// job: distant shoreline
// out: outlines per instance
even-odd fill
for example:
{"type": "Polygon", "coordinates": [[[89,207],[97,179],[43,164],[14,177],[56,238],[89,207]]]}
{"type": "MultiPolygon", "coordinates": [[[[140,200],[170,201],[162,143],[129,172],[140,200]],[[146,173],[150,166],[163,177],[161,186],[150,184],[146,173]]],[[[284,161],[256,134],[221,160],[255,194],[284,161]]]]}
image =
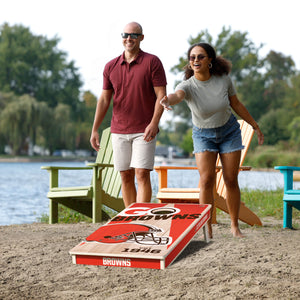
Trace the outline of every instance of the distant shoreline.
{"type": "Polygon", "coordinates": [[[7,157],[7,158],[3,156],[1,157],[0,158],[0,163],[7,162],[11,163],[30,162],[76,162],[95,161],[95,157],[52,157],[54,156],[48,157],[7,157]]]}
{"type": "MultiPolygon", "coordinates": [[[[0,163],[15,163],[38,162],[46,162],[44,163],[51,162],[86,162],[86,161],[90,162],[94,162],[96,158],[97,157],[52,157],[54,156],[48,157],[21,157],[23,156],[9,157],[1,156],[0,159],[0,163]]],[[[171,160],[166,158],[165,159],[164,161],[155,161],[155,165],[172,164],[177,165],[196,166],[196,164],[195,159],[191,158],[175,158],[171,160]]],[[[267,172],[269,171],[280,172],[271,168],[253,168],[250,170],[255,171],[263,171],[267,172]]]]}

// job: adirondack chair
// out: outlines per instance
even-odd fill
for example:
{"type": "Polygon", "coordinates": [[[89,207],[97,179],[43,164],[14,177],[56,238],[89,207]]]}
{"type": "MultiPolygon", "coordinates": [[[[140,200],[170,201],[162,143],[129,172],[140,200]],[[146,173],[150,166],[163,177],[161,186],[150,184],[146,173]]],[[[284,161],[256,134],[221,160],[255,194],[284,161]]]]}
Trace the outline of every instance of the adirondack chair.
{"type": "Polygon", "coordinates": [[[100,144],[101,147],[98,153],[95,163],[88,163],[86,167],[67,167],[45,166],[41,167],[50,173],[50,187],[47,196],[49,199],[49,224],[56,223],[58,222],[58,203],[81,213],[91,218],[92,218],[94,224],[108,218],[107,214],[102,209],[104,205],[115,211],[119,212],[124,209],[123,199],[119,196],[121,188],[121,180],[119,172],[113,168],[113,154],[111,140],[110,128],[108,128],[103,131],[100,144]],[[91,169],[92,176],[91,185],[87,186],[69,187],[58,187],[59,170],[68,170],[72,171],[77,170],[85,170],[87,169],[91,169]]]}
{"type": "Polygon", "coordinates": [[[275,166],[275,169],[280,171],[284,176],[284,185],[283,206],[283,228],[288,228],[292,229],[292,212],[293,208],[300,210],[300,190],[294,189],[293,186],[293,175],[294,171],[300,171],[300,167],[286,166],[275,166]]]}
{"type": "MultiPolygon", "coordinates": [[[[168,170],[188,170],[197,169],[197,167],[185,166],[155,166],[154,168],[158,173],[158,189],[157,198],[159,202],[182,203],[184,202],[189,203],[199,203],[199,196],[200,188],[176,188],[168,188],[168,170]]],[[[222,169],[220,157],[218,155],[216,166],[216,181],[214,191],[214,198],[215,202],[214,209],[212,213],[212,222],[216,224],[216,208],[218,208],[228,213],[229,213],[226,202],[226,189],[222,174],[222,169]]],[[[252,167],[242,166],[247,152],[249,148],[254,132],[253,128],[246,122],[242,120],[239,120],[242,136],[242,142],[245,147],[242,151],[240,165],[240,170],[246,171],[251,169],[252,167]]],[[[244,222],[250,225],[262,225],[260,220],[242,201],[240,208],[239,219],[244,222]]]]}

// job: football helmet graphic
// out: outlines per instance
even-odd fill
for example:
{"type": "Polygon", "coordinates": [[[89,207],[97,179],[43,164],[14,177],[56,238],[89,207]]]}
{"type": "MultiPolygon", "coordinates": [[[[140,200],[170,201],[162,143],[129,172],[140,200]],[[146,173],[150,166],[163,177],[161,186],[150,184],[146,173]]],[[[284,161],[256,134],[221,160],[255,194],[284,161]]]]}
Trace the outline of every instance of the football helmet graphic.
{"type": "Polygon", "coordinates": [[[88,242],[113,243],[131,242],[144,245],[167,245],[171,243],[171,237],[163,237],[155,235],[162,232],[162,230],[152,225],[137,224],[131,223],[130,224],[124,223],[119,223],[117,224],[109,224],[101,227],[96,231],[85,239],[88,242]]]}

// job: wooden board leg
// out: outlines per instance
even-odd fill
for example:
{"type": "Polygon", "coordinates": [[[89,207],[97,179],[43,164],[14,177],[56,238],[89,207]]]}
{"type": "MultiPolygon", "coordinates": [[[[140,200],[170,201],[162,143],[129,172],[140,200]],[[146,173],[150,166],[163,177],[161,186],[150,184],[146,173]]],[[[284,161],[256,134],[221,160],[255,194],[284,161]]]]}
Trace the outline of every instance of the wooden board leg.
{"type": "Polygon", "coordinates": [[[205,242],[208,243],[210,242],[210,239],[208,233],[208,229],[207,222],[203,227],[203,231],[205,242]]]}

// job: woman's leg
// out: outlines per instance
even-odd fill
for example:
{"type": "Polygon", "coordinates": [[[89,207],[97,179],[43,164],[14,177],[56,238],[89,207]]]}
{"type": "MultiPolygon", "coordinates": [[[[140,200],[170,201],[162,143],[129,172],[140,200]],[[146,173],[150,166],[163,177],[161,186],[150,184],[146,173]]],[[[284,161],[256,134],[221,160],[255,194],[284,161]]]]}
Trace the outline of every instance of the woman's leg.
{"type": "Polygon", "coordinates": [[[226,187],[226,201],[229,212],[231,219],[231,231],[234,237],[244,237],[239,228],[238,220],[240,205],[240,191],[238,183],[238,176],[240,161],[241,151],[236,151],[234,152],[226,153],[220,155],[222,164],[223,172],[223,176],[226,187]]]}
{"type": "MultiPolygon", "coordinates": [[[[215,182],[216,170],[216,166],[217,152],[212,152],[207,151],[203,152],[197,153],[195,155],[197,167],[200,174],[200,187],[199,204],[212,204],[211,212],[212,214],[214,205],[213,190],[215,182]]],[[[212,232],[211,217],[208,223],[208,232],[211,239],[213,237],[212,232]]]]}

